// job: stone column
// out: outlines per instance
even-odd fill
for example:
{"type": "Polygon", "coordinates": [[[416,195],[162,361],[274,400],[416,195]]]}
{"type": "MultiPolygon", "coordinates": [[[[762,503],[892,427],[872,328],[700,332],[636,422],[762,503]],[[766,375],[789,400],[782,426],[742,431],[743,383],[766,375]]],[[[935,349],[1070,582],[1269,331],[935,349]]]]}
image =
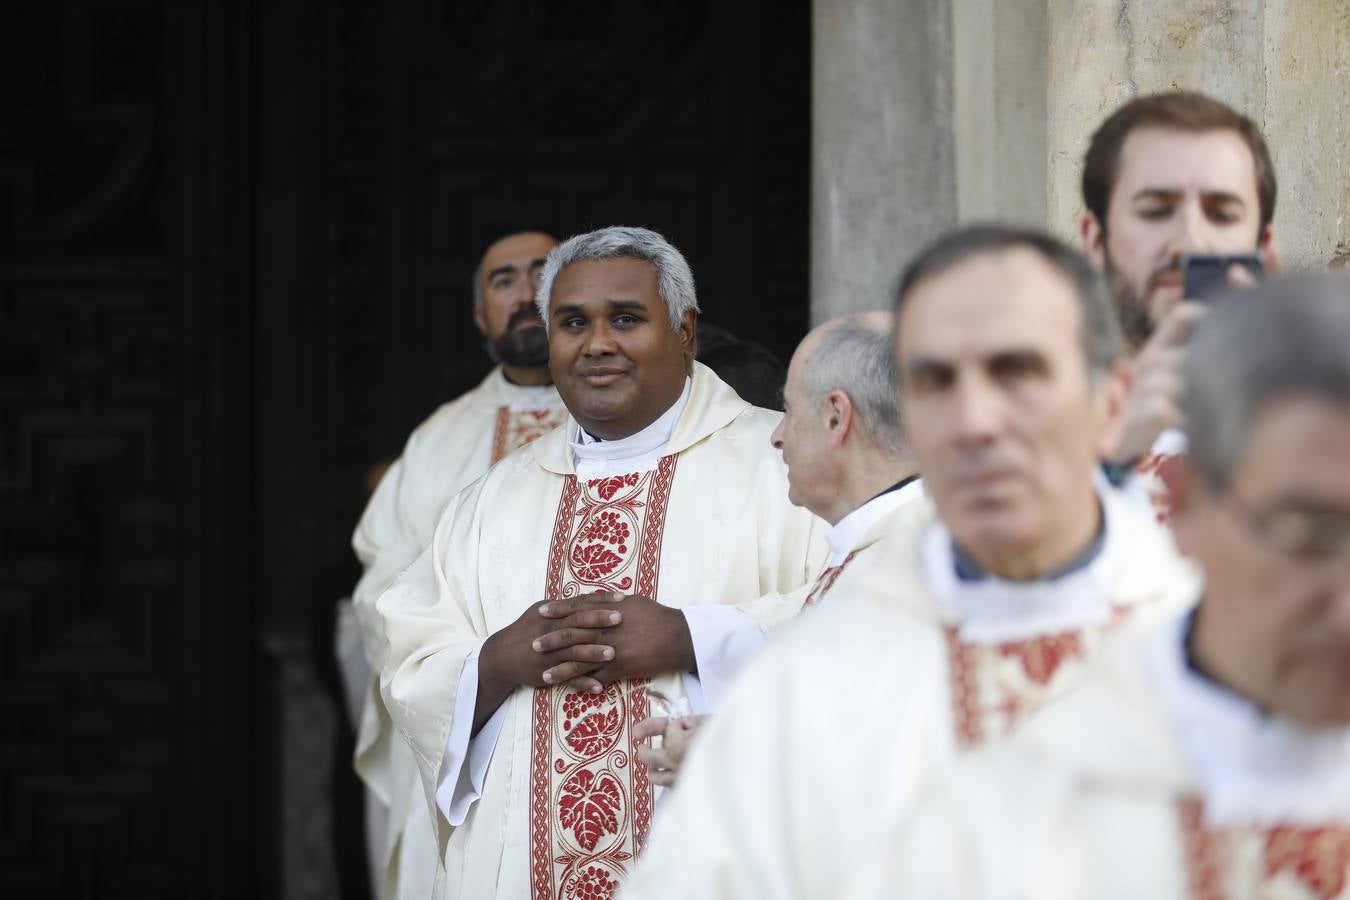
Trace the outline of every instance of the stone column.
{"type": "Polygon", "coordinates": [[[1047,96],[1048,61],[1045,22],[1046,0],[952,0],[955,165],[958,218],[961,222],[999,220],[1042,228],[1046,220],[1047,96]]]}
{"type": "Polygon", "coordinates": [[[895,280],[906,259],[956,220],[956,196],[951,123],[951,22],[949,0],[815,0],[813,45],[812,266],[811,316],[816,323],[842,313],[888,307],[895,280]]]}

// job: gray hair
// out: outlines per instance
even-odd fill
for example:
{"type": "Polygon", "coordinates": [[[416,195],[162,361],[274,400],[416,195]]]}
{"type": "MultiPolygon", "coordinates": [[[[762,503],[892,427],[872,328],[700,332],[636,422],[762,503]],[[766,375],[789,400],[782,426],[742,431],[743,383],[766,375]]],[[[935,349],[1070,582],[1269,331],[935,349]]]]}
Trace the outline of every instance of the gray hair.
{"type": "Polygon", "coordinates": [[[1021,227],[993,224],[982,224],[959,229],[940,238],[912,260],[902,274],[895,305],[898,328],[899,314],[914,287],[920,282],[943,272],[963,261],[981,255],[1018,249],[1030,249],[1072,285],[1080,310],[1080,339],[1090,373],[1095,377],[1108,371],[1124,355],[1124,344],[1118,315],[1106,284],[1080,253],[1046,233],[1021,227]]]}
{"type": "Polygon", "coordinates": [[[1308,275],[1271,281],[1251,289],[1223,295],[1212,300],[1213,308],[1191,337],[1185,363],[1182,411],[1186,422],[1190,460],[1213,490],[1223,490],[1244,453],[1252,424],[1268,405],[1297,394],[1333,401],[1350,411],[1350,279],[1334,275],[1308,275]]]}
{"type": "Polygon", "coordinates": [[[803,376],[804,390],[810,402],[817,408],[831,390],[840,390],[849,396],[866,432],[884,449],[896,455],[908,454],[896,394],[896,368],[892,348],[892,334],[889,328],[871,327],[856,317],[850,317],[821,333],[818,344],[807,360],[803,376]]]}
{"type": "Polygon", "coordinates": [[[678,330],[686,313],[699,311],[692,272],[683,255],[659,233],[645,228],[622,226],[612,226],[571,237],[550,251],[543,268],[535,300],[546,329],[550,326],[548,312],[554,280],[562,270],[573,263],[627,258],[646,261],[656,269],[658,292],[665,304],[671,329],[678,330]]]}

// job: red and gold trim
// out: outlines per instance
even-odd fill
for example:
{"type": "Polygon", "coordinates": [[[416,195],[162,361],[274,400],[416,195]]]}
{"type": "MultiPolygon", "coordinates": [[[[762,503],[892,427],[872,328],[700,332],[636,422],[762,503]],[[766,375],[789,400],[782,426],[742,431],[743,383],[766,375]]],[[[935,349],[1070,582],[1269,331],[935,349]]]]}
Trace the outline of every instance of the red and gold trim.
{"type": "MultiPolygon", "coordinates": [[[[649,831],[654,794],[645,767],[637,764],[633,727],[649,715],[645,678],[610,684],[601,695],[582,694],[563,686],[536,689],[533,694],[530,787],[530,847],[532,898],[611,898],[642,846],[641,837],[649,831]]],[[[572,597],[601,590],[656,597],[664,526],[677,457],[663,457],[656,470],[581,482],[569,474],[559,503],[546,574],[546,598],[572,597]]]]}
{"type": "Polygon", "coordinates": [[[1350,828],[1341,825],[1311,826],[1280,825],[1269,827],[1210,829],[1205,823],[1203,802],[1192,796],[1179,800],[1177,812],[1185,856],[1189,895],[1196,900],[1226,900],[1231,897],[1279,897],[1294,900],[1348,900],[1350,894],[1350,828]]]}
{"type": "Polygon", "coordinates": [[[566,415],[562,408],[529,409],[513,410],[506,405],[498,408],[495,421],[490,463],[495,464],[511,452],[531,442],[561,424],[566,415]]]}

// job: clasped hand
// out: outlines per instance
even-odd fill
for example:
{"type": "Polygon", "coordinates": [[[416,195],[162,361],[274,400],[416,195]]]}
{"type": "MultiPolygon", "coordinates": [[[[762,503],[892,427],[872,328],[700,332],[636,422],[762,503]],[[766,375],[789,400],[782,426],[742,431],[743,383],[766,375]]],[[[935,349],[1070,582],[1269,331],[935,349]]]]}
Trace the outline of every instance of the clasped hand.
{"type": "Polygon", "coordinates": [[[692,643],[683,614],[643,596],[606,592],[551,600],[526,610],[518,620],[490,639],[483,652],[492,656],[498,671],[513,684],[532,686],[568,684],[576,690],[597,693],[608,683],[627,678],[654,676],[665,672],[693,670],[694,662],[692,643]]]}

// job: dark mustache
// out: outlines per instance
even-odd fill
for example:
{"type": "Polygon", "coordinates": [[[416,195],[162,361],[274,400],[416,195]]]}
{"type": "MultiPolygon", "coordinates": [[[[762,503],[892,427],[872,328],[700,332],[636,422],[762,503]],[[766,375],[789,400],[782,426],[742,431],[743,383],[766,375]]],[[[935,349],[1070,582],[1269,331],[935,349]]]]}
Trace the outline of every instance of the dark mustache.
{"type": "Polygon", "coordinates": [[[533,306],[519,308],[509,317],[507,325],[508,330],[513,329],[521,322],[528,320],[532,320],[542,326],[543,323],[537,309],[533,306]]]}
{"type": "Polygon", "coordinates": [[[1147,288],[1150,290],[1157,287],[1160,282],[1165,278],[1173,276],[1180,277],[1180,261],[1179,257],[1175,257],[1164,266],[1154,271],[1147,284],[1147,288]]]}

